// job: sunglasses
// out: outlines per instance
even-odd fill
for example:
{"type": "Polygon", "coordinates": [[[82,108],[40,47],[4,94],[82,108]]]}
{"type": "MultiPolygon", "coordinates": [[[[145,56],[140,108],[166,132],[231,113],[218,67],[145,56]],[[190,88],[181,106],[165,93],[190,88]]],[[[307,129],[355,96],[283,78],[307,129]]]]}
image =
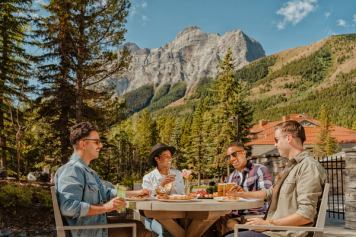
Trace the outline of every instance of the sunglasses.
{"type": "Polygon", "coordinates": [[[235,151],[231,153],[232,154],[227,155],[224,157],[225,161],[231,160],[230,159],[232,155],[233,158],[237,158],[239,154],[240,155],[241,155],[245,152],[243,151],[235,151]]]}
{"type": "Polygon", "coordinates": [[[98,145],[101,144],[101,143],[100,139],[96,139],[86,138],[88,139],[83,139],[83,141],[88,141],[86,140],[91,141],[92,141],[96,144],[98,145]]]}

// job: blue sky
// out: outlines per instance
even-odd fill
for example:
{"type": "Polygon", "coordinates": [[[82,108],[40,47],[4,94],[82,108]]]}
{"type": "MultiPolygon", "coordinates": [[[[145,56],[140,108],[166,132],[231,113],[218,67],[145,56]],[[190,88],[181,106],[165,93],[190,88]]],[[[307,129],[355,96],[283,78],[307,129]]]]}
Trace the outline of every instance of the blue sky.
{"type": "Polygon", "coordinates": [[[128,19],[126,41],[135,43],[142,48],[158,48],[175,38],[178,32],[182,31],[185,27],[194,25],[200,27],[204,32],[217,33],[223,34],[234,29],[240,29],[248,35],[260,42],[268,55],[287,49],[310,44],[334,34],[356,33],[356,0],[294,0],[290,1],[276,0],[133,0],[128,19]]]}

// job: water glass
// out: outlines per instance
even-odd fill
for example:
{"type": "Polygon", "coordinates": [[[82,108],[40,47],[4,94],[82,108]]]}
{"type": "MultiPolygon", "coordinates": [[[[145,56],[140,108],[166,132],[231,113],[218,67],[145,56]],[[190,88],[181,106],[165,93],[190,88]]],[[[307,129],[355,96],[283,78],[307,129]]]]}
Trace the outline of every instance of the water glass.
{"type": "MultiPolygon", "coordinates": [[[[122,198],[124,199],[126,196],[127,187],[122,185],[118,185],[116,186],[117,192],[117,197],[122,198]]],[[[117,212],[120,213],[124,212],[126,208],[120,208],[122,209],[117,209],[117,212]]]]}

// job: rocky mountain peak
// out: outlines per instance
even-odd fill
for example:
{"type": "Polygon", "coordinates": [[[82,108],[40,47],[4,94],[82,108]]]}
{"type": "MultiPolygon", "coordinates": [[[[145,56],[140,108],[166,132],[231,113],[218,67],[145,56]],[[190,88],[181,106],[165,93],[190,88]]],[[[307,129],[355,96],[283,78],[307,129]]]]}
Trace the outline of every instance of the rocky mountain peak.
{"type": "Polygon", "coordinates": [[[190,26],[188,27],[187,27],[177,34],[176,39],[183,37],[188,37],[193,35],[202,34],[207,34],[203,32],[199,27],[195,26],[190,26]]]}
{"type": "Polygon", "coordinates": [[[247,36],[239,29],[224,33],[221,37],[218,33],[209,33],[203,32],[198,26],[191,26],[178,33],[175,39],[161,47],[152,49],[140,48],[135,43],[127,43],[126,46],[131,50],[132,60],[129,71],[121,78],[116,83],[116,90],[119,95],[148,84],[152,84],[156,88],[164,84],[174,84],[181,81],[186,81],[188,90],[202,78],[207,77],[215,77],[217,73],[217,67],[220,61],[224,56],[229,48],[232,50],[236,68],[240,68],[251,61],[266,55],[261,45],[255,40],[247,36]]]}

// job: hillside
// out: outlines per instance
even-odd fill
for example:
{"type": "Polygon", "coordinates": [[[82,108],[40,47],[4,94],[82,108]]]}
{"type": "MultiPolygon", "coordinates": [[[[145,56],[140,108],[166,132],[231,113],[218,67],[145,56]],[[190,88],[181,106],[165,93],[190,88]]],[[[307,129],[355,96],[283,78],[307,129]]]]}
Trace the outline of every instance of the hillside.
{"type": "MultiPolygon", "coordinates": [[[[331,115],[331,123],[350,128],[356,128],[356,34],[333,36],[308,46],[287,50],[255,61],[237,71],[235,77],[249,82],[251,89],[249,100],[254,108],[254,121],[261,119],[273,120],[289,113],[305,113],[317,118],[321,104],[326,104],[329,108],[331,115]]],[[[172,100],[167,100],[167,97],[174,97],[174,93],[169,95],[167,88],[172,86],[168,84],[155,94],[155,102],[166,95],[165,103],[158,106],[147,103],[148,108],[156,114],[174,113],[179,114],[191,113],[197,100],[204,97],[212,80],[206,78],[198,83],[193,92],[173,104],[169,104],[172,100]],[[158,109],[165,107],[162,111],[158,109]]]]}

